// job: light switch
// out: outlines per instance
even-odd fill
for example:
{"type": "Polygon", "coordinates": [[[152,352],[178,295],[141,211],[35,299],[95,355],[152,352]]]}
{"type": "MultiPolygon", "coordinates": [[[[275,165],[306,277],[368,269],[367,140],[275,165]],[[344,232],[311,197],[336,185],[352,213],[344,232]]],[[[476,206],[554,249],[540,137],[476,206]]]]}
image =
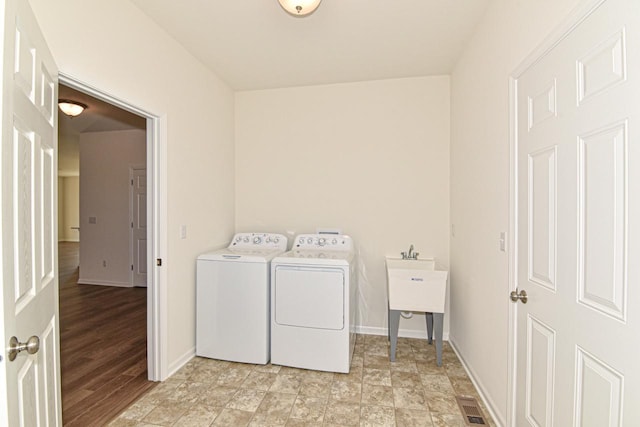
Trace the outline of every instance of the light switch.
{"type": "Polygon", "coordinates": [[[506,232],[500,232],[499,245],[500,243],[500,251],[505,252],[506,250],[506,232]]]}
{"type": "Polygon", "coordinates": [[[180,228],[180,239],[186,239],[187,237],[187,226],[185,225],[181,225],[180,228]]]}

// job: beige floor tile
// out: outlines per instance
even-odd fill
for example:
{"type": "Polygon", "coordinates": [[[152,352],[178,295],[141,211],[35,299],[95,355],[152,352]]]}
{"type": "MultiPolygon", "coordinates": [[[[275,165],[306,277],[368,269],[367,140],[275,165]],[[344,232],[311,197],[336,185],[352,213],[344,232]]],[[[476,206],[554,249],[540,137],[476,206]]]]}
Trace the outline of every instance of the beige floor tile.
{"type": "Polygon", "coordinates": [[[395,408],[421,409],[428,409],[426,399],[422,388],[393,388],[395,408]]]}
{"type": "Polygon", "coordinates": [[[222,408],[211,407],[197,403],[188,410],[177,420],[176,425],[182,427],[198,427],[210,425],[221,412],[222,408]]]}
{"type": "Polygon", "coordinates": [[[390,361],[388,356],[382,356],[369,354],[365,353],[364,358],[364,368],[386,369],[390,369],[390,361]]]}
{"type": "Polygon", "coordinates": [[[332,376],[331,379],[304,378],[302,380],[301,386],[298,394],[305,396],[318,397],[322,397],[327,398],[330,392],[332,383],[332,376]]]}
{"type": "Polygon", "coordinates": [[[218,386],[213,386],[203,392],[199,399],[199,403],[215,407],[224,407],[231,399],[235,394],[237,389],[232,387],[218,386]]]}
{"type": "Polygon", "coordinates": [[[431,415],[428,410],[424,410],[401,408],[395,410],[396,423],[397,427],[415,427],[419,426],[424,427],[431,427],[432,425],[431,415]]]}
{"type": "Polygon", "coordinates": [[[392,386],[395,388],[417,388],[422,387],[422,383],[420,375],[417,373],[412,372],[396,371],[392,370],[391,375],[392,386]]]}
{"type": "Polygon", "coordinates": [[[390,362],[388,352],[389,345],[387,336],[356,335],[356,348],[348,374],[315,371],[275,365],[252,365],[197,357],[191,360],[172,377],[148,392],[110,424],[116,427],[170,426],[204,426],[208,425],[268,427],[283,426],[385,426],[463,426],[464,422],[455,399],[456,394],[472,395],[480,402],[488,426],[495,426],[467,374],[451,347],[445,342],[443,350],[443,366],[436,366],[435,346],[422,339],[399,338],[395,362],[390,362]]]}
{"type": "Polygon", "coordinates": [[[237,427],[247,426],[254,414],[250,412],[229,408],[224,408],[214,421],[212,425],[215,426],[221,426],[228,427],[232,426],[237,427]]]}
{"type": "Polygon", "coordinates": [[[248,388],[257,390],[266,391],[271,387],[276,378],[277,374],[273,373],[265,372],[255,370],[249,373],[249,374],[242,384],[240,388],[248,388]]]}
{"type": "Polygon", "coordinates": [[[428,391],[425,393],[427,398],[429,410],[433,413],[444,413],[448,414],[459,413],[459,407],[456,400],[456,396],[453,394],[428,391]]]}
{"type": "Polygon", "coordinates": [[[274,392],[297,394],[301,386],[302,380],[296,375],[286,375],[279,373],[274,382],[269,389],[269,391],[274,392]]]}
{"type": "Polygon", "coordinates": [[[442,413],[432,413],[432,422],[434,427],[466,427],[466,424],[461,414],[459,413],[448,414],[442,413]]]}
{"type": "Polygon", "coordinates": [[[320,398],[304,396],[299,395],[296,400],[293,406],[290,417],[310,422],[322,422],[324,418],[325,409],[328,402],[328,398],[320,398]]]}
{"type": "Polygon", "coordinates": [[[362,380],[363,372],[364,368],[360,366],[352,366],[349,371],[349,373],[336,373],[333,378],[338,381],[352,382],[356,382],[360,383],[362,380]]]}
{"type": "Polygon", "coordinates": [[[377,385],[391,386],[391,371],[388,369],[364,368],[363,375],[363,383],[377,385]]]}
{"type": "Polygon", "coordinates": [[[394,405],[393,391],[392,387],[379,385],[367,384],[366,383],[362,385],[362,395],[361,402],[362,404],[382,406],[388,406],[393,407],[394,405]]]}
{"type": "Polygon", "coordinates": [[[250,389],[240,388],[235,394],[231,400],[227,403],[226,407],[250,412],[255,412],[260,405],[266,393],[265,391],[256,390],[250,389]]]}
{"type": "Polygon", "coordinates": [[[451,382],[448,376],[444,375],[436,375],[422,374],[421,378],[423,386],[426,391],[432,391],[451,394],[455,394],[455,392],[451,382]]]}
{"type": "Polygon", "coordinates": [[[168,403],[166,402],[162,405],[156,407],[145,416],[141,421],[146,423],[159,425],[162,426],[170,426],[178,420],[192,405],[189,401],[188,403],[178,402],[168,403]]]}
{"type": "Polygon", "coordinates": [[[348,426],[358,426],[360,419],[360,403],[333,401],[335,402],[329,402],[326,408],[325,415],[325,425],[328,424],[348,426]]]}
{"type": "Polygon", "coordinates": [[[394,409],[391,407],[367,405],[363,405],[361,409],[360,422],[361,427],[385,426],[392,427],[396,426],[394,409]]]}
{"type": "Polygon", "coordinates": [[[231,387],[240,387],[250,373],[252,369],[242,366],[231,366],[219,373],[216,383],[217,385],[231,387]]]}
{"type": "Polygon", "coordinates": [[[334,401],[345,402],[355,402],[359,403],[361,399],[362,388],[362,384],[358,382],[344,381],[340,381],[337,380],[333,382],[331,389],[330,394],[330,399],[334,401]]]}
{"type": "Polygon", "coordinates": [[[118,417],[131,420],[141,420],[152,410],[156,407],[156,405],[147,401],[139,400],[131,405],[122,413],[118,417]]]}

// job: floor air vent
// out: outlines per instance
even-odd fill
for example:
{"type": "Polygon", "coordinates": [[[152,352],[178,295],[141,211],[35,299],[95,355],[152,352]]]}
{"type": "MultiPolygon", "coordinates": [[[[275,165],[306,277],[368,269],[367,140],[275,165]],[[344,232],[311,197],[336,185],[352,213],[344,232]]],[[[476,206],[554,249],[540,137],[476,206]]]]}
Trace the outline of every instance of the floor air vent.
{"type": "Polygon", "coordinates": [[[465,420],[466,424],[470,426],[479,425],[487,425],[484,419],[480,408],[476,399],[472,397],[468,396],[457,396],[456,399],[465,420]]]}

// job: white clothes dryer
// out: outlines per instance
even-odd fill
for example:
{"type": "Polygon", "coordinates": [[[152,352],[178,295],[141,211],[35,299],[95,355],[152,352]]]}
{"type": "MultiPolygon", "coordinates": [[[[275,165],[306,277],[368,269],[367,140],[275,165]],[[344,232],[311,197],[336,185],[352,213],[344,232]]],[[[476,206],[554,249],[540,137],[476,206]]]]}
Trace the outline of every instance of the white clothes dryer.
{"type": "Polygon", "coordinates": [[[270,262],[277,255],[287,250],[287,238],[281,234],[258,233],[237,233],[227,248],[204,254],[197,258],[197,281],[196,304],[197,315],[196,334],[196,355],[205,357],[245,363],[264,364],[268,363],[270,358],[270,262]]]}
{"type": "Polygon", "coordinates": [[[271,264],[272,283],[271,294],[271,363],[300,368],[325,371],[348,373],[355,346],[355,323],[357,311],[357,289],[355,277],[356,267],[353,242],[350,237],[342,235],[304,234],[296,237],[292,250],[274,258],[271,264]]]}

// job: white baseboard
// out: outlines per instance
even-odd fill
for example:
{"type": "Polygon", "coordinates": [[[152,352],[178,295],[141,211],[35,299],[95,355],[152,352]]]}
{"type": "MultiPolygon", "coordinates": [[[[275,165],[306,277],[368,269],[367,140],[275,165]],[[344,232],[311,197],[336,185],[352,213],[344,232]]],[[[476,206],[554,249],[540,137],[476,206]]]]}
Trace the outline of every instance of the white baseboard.
{"type": "Polygon", "coordinates": [[[170,364],[168,368],[168,374],[167,378],[163,379],[164,380],[170,377],[181,369],[185,365],[196,356],[196,349],[197,348],[193,347],[186,352],[175,361],[170,364]]]}
{"type": "Polygon", "coordinates": [[[59,238],[58,242],[76,242],[76,243],[80,241],[79,238],[59,238]]]}
{"type": "Polygon", "coordinates": [[[498,417],[495,402],[490,398],[482,384],[479,380],[475,372],[466,362],[455,343],[455,338],[449,341],[451,346],[478,392],[481,398],[484,403],[497,427],[501,427],[507,425],[503,417],[498,417]]]}
{"type": "MultiPolygon", "coordinates": [[[[388,328],[382,327],[356,326],[356,333],[360,334],[371,335],[377,335],[388,336],[388,328]]],[[[415,330],[411,329],[399,329],[398,334],[399,337],[408,338],[427,339],[426,331],[415,330]]],[[[443,340],[447,341],[449,340],[449,336],[448,332],[443,332],[443,340]]]]}
{"type": "Polygon", "coordinates": [[[134,287],[130,283],[126,282],[122,282],[110,281],[94,279],[78,278],[77,284],[97,285],[102,286],[125,287],[134,287]]]}

